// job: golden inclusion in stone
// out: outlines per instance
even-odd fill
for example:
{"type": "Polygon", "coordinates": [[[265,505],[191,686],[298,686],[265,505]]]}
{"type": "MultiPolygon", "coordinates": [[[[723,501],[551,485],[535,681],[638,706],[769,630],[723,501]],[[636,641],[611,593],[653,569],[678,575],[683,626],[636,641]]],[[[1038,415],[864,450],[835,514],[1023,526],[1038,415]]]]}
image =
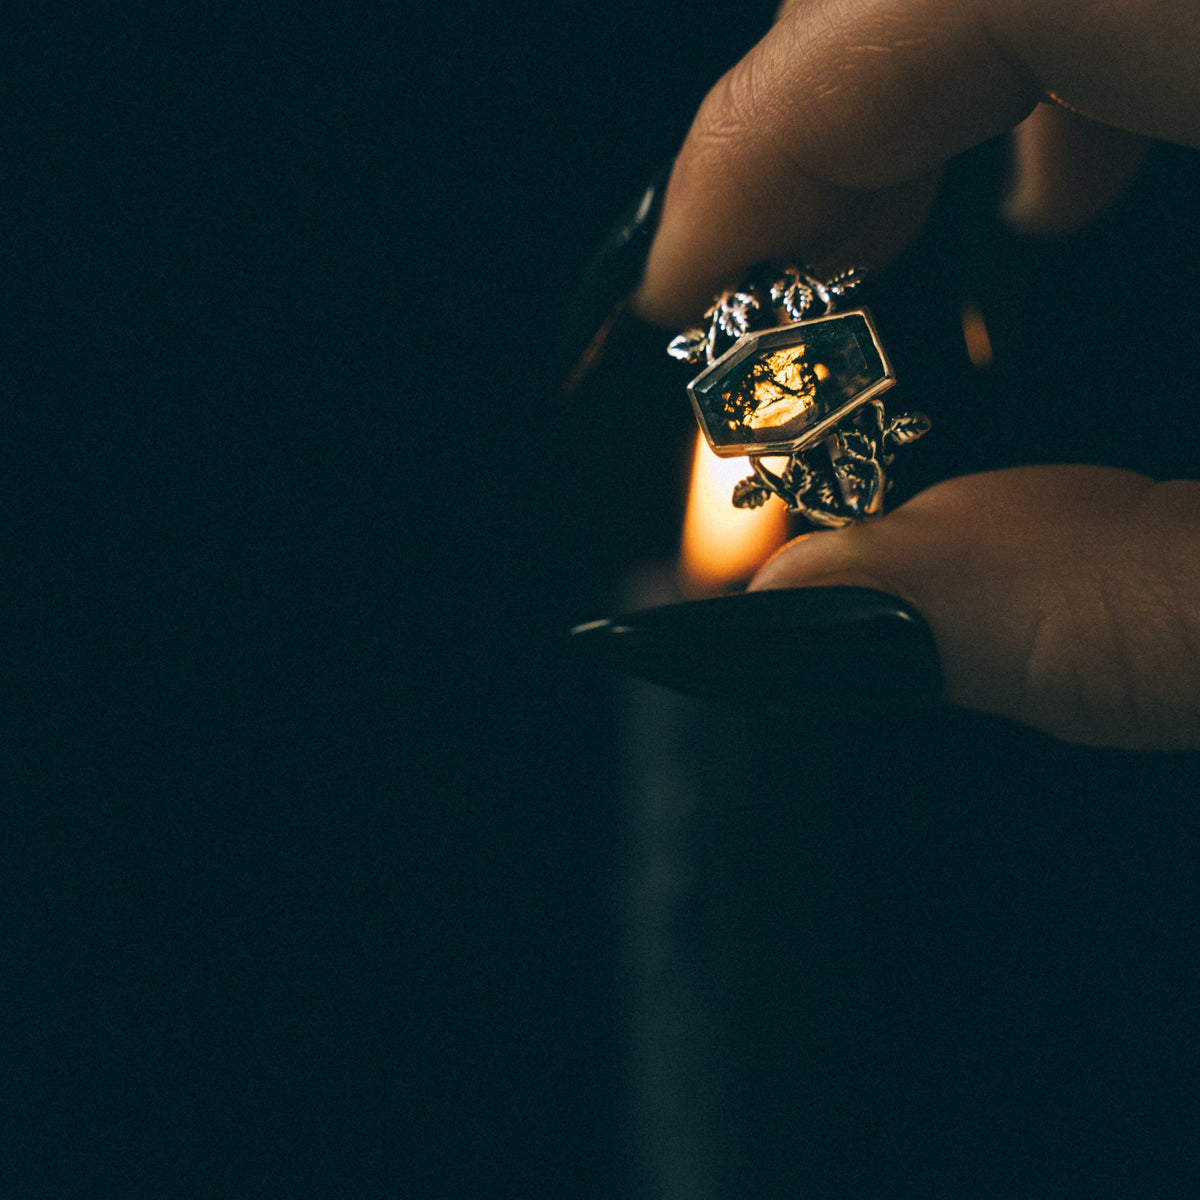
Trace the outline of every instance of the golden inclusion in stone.
{"type": "Polygon", "coordinates": [[[811,367],[806,361],[807,347],[803,344],[770,352],[755,363],[749,374],[740,381],[741,386],[722,395],[726,410],[730,413],[729,426],[734,429],[740,424],[754,430],[782,428],[816,408],[816,383],[828,372],[821,363],[811,367]]]}

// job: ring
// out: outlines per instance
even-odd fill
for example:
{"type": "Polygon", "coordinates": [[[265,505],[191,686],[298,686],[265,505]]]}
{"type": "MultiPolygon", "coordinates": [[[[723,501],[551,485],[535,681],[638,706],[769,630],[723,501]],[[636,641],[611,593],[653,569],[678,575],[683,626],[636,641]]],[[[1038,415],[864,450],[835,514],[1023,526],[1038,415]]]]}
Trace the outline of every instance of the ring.
{"type": "Polygon", "coordinates": [[[880,396],[897,381],[868,309],[835,310],[839,302],[862,283],[862,273],[851,269],[822,282],[806,269],[792,265],[776,273],[764,267],[739,288],[723,293],[705,314],[705,326],[686,331],[671,341],[667,352],[677,359],[707,366],[688,384],[688,394],[709,447],[720,457],[749,456],[754,474],[735,485],[732,502],[738,508],[758,508],[773,494],[816,526],[836,527],[881,514],[891,482],[887,473],[897,447],[917,440],[931,425],[924,413],[906,412],[888,418],[880,396]],[[787,463],[778,472],[765,466],[764,459],[787,456],[787,463]]]}

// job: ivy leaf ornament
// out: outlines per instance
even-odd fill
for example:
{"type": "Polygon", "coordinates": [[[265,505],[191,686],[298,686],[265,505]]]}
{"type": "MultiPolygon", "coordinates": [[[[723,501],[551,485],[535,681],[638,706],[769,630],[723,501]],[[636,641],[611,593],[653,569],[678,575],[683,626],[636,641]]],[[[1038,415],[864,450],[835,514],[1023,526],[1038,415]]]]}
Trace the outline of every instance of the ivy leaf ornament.
{"type": "Polygon", "coordinates": [[[703,361],[706,355],[709,334],[706,330],[692,328],[685,331],[673,339],[668,346],[668,354],[679,360],[694,364],[703,361]]]}

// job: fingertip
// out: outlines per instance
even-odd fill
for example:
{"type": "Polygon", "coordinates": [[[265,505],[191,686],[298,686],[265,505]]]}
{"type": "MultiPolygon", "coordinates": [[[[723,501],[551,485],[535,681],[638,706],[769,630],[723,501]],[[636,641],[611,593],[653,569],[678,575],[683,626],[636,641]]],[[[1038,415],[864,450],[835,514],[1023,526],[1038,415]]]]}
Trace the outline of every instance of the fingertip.
{"type": "Polygon", "coordinates": [[[798,561],[802,561],[804,551],[802,547],[818,534],[807,533],[793,539],[777,549],[759,569],[747,584],[746,590],[751,591],[797,586],[793,576],[798,561]]]}
{"type": "Polygon", "coordinates": [[[870,272],[889,266],[919,234],[933,208],[942,174],[939,169],[903,184],[862,192],[835,187],[800,175],[748,204],[743,193],[716,195],[705,181],[697,178],[694,166],[678,164],[665,196],[661,220],[641,280],[630,301],[633,312],[648,324],[677,329],[695,323],[723,290],[737,285],[753,267],[765,262],[802,262],[823,276],[854,268],[870,272]]]}
{"type": "Polygon", "coordinates": [[[911,603],[911,598],[901,583],[877,569],[870,548],[871,532],[869,526],[854,524],[838,530],[829,530],[801,535],[780,548],[759,570],[747,585],[747,590],[752,591],[817,586],[840,586],[860,588],[889,593],[911,603]]]}

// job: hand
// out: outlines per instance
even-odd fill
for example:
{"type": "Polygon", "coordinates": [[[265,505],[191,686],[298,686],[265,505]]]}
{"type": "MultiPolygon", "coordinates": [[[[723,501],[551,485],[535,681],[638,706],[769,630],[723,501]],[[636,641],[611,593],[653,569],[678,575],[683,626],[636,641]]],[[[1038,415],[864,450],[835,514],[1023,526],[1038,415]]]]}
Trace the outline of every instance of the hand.
{"type": "MultiPolygon", "coordinates": [[[[693,320],[717,292],[759,261],[797,258],[822,268],[884,264],[901,250],[926,220],[945,161],[993,135],[1016,128],[1015,181],[1007,206],[1008,219],[1029,230],[1056,232],[1079,226],[1113,200],[1134,175],[1149,137],[1200,146],[1200,13],[1189,0],[977,0],[789,0],[769,34],[707,96],[677,159],[636,305],[651,321],[678,326],[693,320]]],[[[1060,466],[1004,471],[952,480],[930,489],[881,521],[803,537],[779,553],[752,582],[753,589],[856,583],[896,594],[924,613],[937,640],[950,701],[1023,721],[1070,741],[1133,748],[1200,748],[1200,483],[1164,483],[1106,468],[1060,466]]]]}
{"type": "Polygon", "coordinates": [[[1148,136],[1200,146],[1200,11],[1188,0],[888,0],[789,0],[769,34],[720,81],[703,103],[677,159],[636,305],[650,321],[677,328],[693,321],[717,293],[759,261],[799,259],[819,267],[880,266],[896,256],[928,214],[942,163],[983,140],[1018,125],[1015,184],[1007,207],[1011,219],[1024,227],[1052,232],[1083,223],[1117,195],[1136,170],[1148,136]],[[1041,102],[1050,93],[1096,121],[1041,102]]]}
{"type": "Polygon", "coordinates": [[[939,648],[948,701],[1010,717],[1070,741],[1132,749],[1200,748],[1200,482],[1159,483],[1127,471],[1085,465],[1020,468],[959,478],[932,487],[883,519],[802,537],[780,551],[757,575],[750,589],[827,585],[867,586],[904,598],[925,616],[939,648]]]}

